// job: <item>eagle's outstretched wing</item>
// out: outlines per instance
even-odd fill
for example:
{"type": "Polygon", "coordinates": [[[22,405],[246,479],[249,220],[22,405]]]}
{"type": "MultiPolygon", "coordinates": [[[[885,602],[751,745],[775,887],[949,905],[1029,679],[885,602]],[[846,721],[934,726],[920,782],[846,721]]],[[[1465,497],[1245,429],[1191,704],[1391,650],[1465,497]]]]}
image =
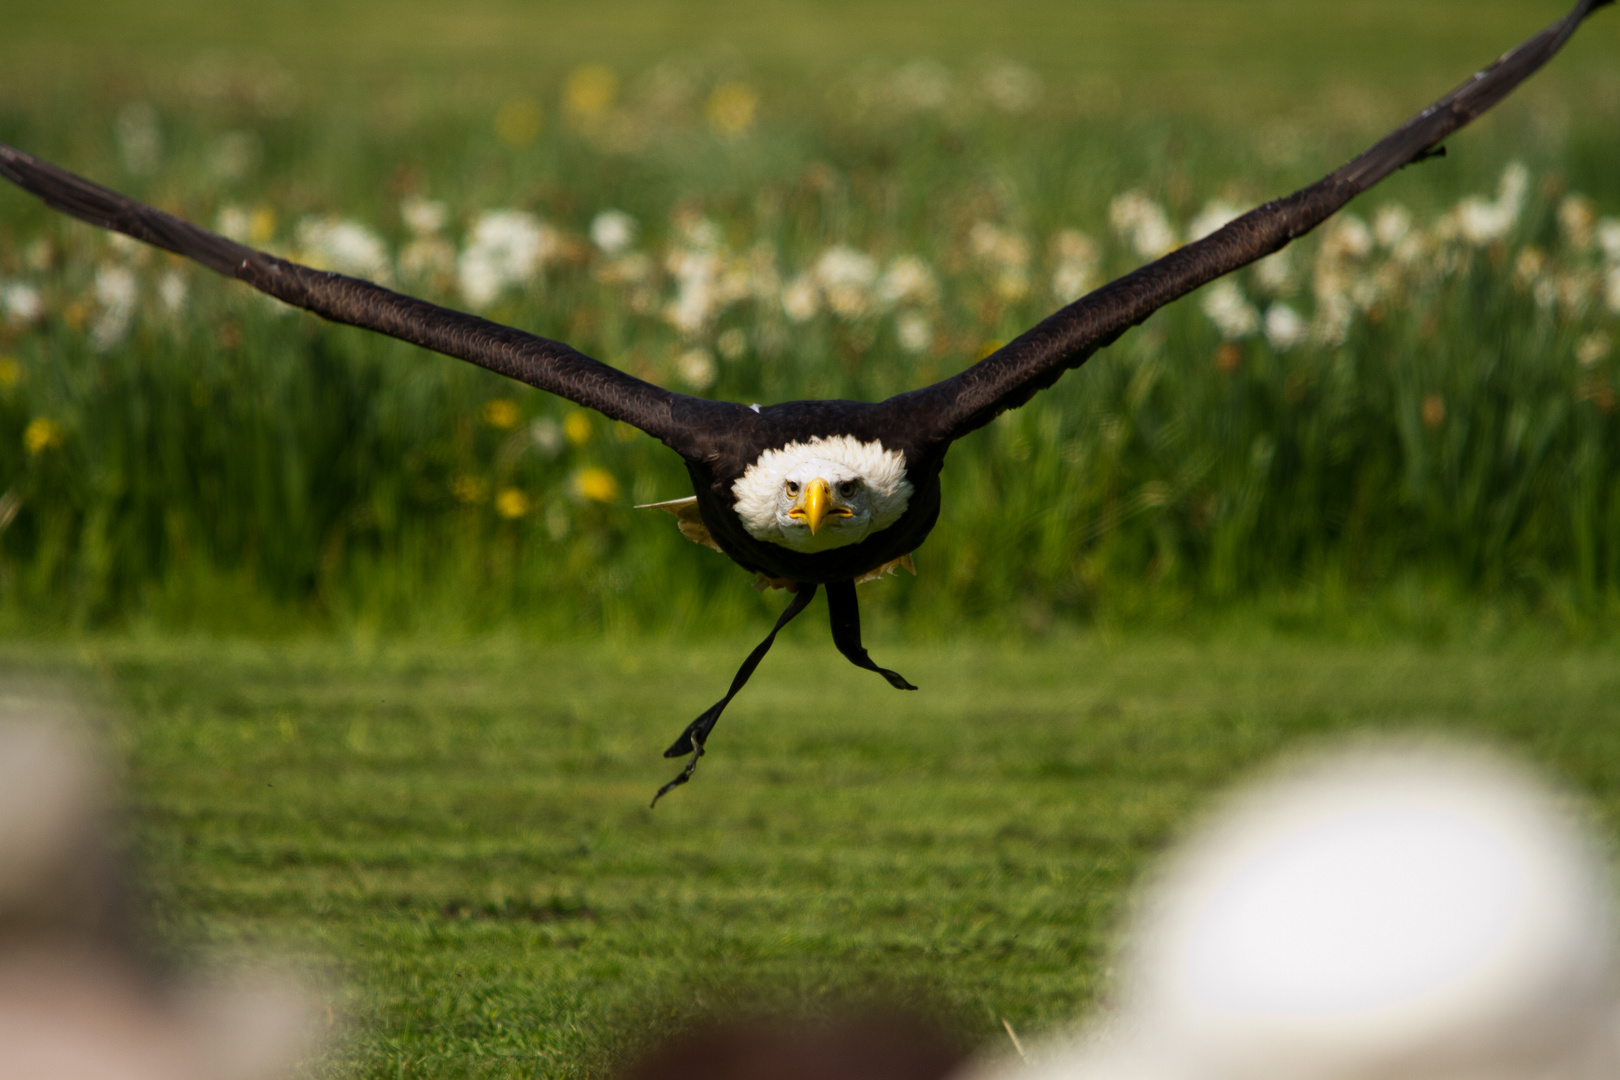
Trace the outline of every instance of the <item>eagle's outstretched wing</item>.
{"type": "Polygon", "coordinates": [[[1403,167],[1433,154],[1442,140],[1495,105],[1562,47],[1586,16],[1614,0],[1581,0],[1570,14],[1517,47],[1343,167],[1313,185],[1247,213],[1216,232],[1108,284],[1055,313],[993,354],[950,379],[888,399],[883,405],[904,420],[918,446],[942,451],[948,443],[985,425],[1002,412],[1016,408],[1165,305],[1218,278],[1274,252],[1316,227],[1357,195],[1403,167]]]}
{"type": "Polygon", "coordinates": [[[388,290],[371,282],[315,269],[256,250],[107,189],[0,142],[0,175],[44,200],[50,206],[93,225],[115,231],[194,260],[220,274],[238,279],[271,296],[332,321],[376,331],[477,365],[560,396],[641,429],[691,460],[703,460],[713,452],[716,434],[726,431],[746,409],[737,405],[680,395],[633,377],[584,355],[568,345],[388,290]]]}

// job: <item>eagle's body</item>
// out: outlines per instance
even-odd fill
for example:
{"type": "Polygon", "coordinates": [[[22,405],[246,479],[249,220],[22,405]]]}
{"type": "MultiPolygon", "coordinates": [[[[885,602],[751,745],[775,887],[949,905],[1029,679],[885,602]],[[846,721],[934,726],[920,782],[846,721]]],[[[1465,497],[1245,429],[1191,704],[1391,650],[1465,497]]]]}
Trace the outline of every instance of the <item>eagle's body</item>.
{"type": "Polygon", "coordinates": [[[685,396],[644,382],[559,343],[387,290],[370,282],[319,271],[251,249],[0,144],[0,175],[73,216],[179,254],[324,318],[380,332],[470,362],[569,399],[653,435],[684,459],[693,484],[694,498],[657,505],[678,514],[682,534],[715,547],[766,582],[795,592],[775,628],[744,662],[726,696],[689,725],[665,756],[693,755],[687,766],[660,794],[688,779],[722,710],[752,674],[782,627],[826,588],[834,645],[856,665],[881,673],[896,688],[916,689],[902,677],[873,663],[862,646],[854,584],[901,564],[922,544],[941,514],[940,472],[950,445],[1044,389],[1167,303],[1289,244],[1398,168],[1436,154],[1439,142],[1494,105],[1559,50],[1587,15],[1614,0],[1581,0],[1571,13],[1500,59],[1343,167],[1313,185],[1250,212],[1211,234],[1084,296],[957,376],[880,402],[808,401],[749,406],[685,396]]]}

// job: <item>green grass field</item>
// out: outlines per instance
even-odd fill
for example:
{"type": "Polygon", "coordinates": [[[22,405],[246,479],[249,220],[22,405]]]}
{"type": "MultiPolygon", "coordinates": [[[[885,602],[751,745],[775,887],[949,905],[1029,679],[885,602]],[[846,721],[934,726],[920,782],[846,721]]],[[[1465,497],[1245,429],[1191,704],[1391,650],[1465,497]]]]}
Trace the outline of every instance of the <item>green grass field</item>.
{"type": "Polygon", "coordinates": [[[672,770],[657,752],[714,694],[744,643],[547,645],[508,637],[467,646],[233,645],[198,639],[90,641],[73,648],[5,647],[0,658],[85,672],[109,703],[116,743],[128,752],[134,806],[167,940],[207,956],[287,952],[337,980],[352,1033],[328,1073],[366,1077],[593,1076],[645,1037],[695,1015],[764,1002],[813,1011],[836,1002],[890,996],[939,1011],[973,1044],[996,1044],[1002,1016],[1030,1034],[1070,1019],[1098,994],[1109,961],[1110,933],[1133,880],[1216,792],[1280,751],[1368,731],[1428,732],[1482,739],[1528,757],[1580,796],[1602,835],[1620,834],[1620,670],[1612,650],[1460,649],[1315,644],[1249,632],[1206,640],[1061,638],[1037,647],[971,642],[878,651],[924,689],[902,696],[838,660],[813,631],[796,626],[722,724],[696,780],[650,811],[646,799],[672,770]]]}
{"type": "MultiPolygon", "coordinates": [[[[1059,1025],[1100,993],[1130,884],[1218,791],[1279,752],[1349,733],[1415,730],[1477,736],[1528,756],[1581,797],[1603,836],[1620,837],[1620,181],[1620,11],[1594,18],[1550,68],[1433,162],[1398,175],[1272,272],[1238,274],[1219,327],[1199,296],[1174,306],[1039,399],[951,451],[942,524],[918,555],[920,573],[862,593],[874,655],[924,688],[901,696],[836,656],[818,609],[792,627],[722,724],[696,781],[650,812],[645,803],[674,770],[657,753],[715,696],[782,603],[633,503],[682,495],[678,463],[651,441],[454,362],[280,312],[235,287],[123,246],[0,189],[0,670],[63,672],[106,704],[164,945],[188,956],[290,955],[330,979],[348,1036],[320,1074],[350,1077],[596,1077],[654,1032],[741,1003],[813,1010],[875,994],[935,1009],[973,1046],[1059,1025]]],[[[740,2],[222,2],[0,1],[0,138],[188,217],[310,259],[361,259],[402,287],[459,307],[479,299],[464,271],[484,214],[516,210],[545,238],[546,262],[485,299],[485,311],[677,388],[746,401],[887,394],[953,372],[1090,285],[1143,262],[1142,214],[1161,211],[1177,242],[1207,210],[1249,205],[1314,179],[1563,10],[1543,0],[740,2]],[[639,225],[632,248],[610,253],[592,233],[613,209],[639,225]]]]}

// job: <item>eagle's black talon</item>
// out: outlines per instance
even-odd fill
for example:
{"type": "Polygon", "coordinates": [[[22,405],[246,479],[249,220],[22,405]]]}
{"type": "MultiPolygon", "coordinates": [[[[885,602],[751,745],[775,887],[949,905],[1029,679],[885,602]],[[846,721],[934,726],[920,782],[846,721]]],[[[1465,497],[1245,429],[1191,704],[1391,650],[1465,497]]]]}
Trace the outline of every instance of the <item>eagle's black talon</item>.
{"type": "Polygon", "coordinates": [[[919,689],[895,671],[877,666],[861,643],[861,635],[858,602],[854,582],[846,581],[830,583],[826,586],[832,635],[836,648],[854,665],[880,674],[897,690],[914,690],[919,689]]]}
{"type": "Polygon", "coordinates": [[[662,754],[666,758],[675,758],[700,750],[719,717],[719,712],[727,702],[723,701],[713,706],[688,725],[679,738],[662,754]]]}
{"type": "Polygon", "coordinates": [[[879,671],[895,689],[915,691],[919,689],[898,673],[888,669],[881,669],[879,671]]]}
{"type": "Polygon", "coordinates": [[[655,806],[658,800],[674,788],[686,783],[694,772],[699,758],[704,754],[706,741],[725,708],[746,683],[771,647],[779,631],[807,607],[819,588],[813,582],[801,586],[768,635],[749,655],[738,670],[726,695],[693,721],[671,747],[663,755],[669,759],[691,752],[691,759],[679,775],[659,790],[651,805],[655,806]]]}
{"type": "Polygon", "coordinates": [[[689,761],[679,774],[659,789],[649,805],[649,809],[655,808],[658,801],[672,790],[687,783],[695,771],[699,760],[705,751],[700,742],[693,752],[689,761]]]}

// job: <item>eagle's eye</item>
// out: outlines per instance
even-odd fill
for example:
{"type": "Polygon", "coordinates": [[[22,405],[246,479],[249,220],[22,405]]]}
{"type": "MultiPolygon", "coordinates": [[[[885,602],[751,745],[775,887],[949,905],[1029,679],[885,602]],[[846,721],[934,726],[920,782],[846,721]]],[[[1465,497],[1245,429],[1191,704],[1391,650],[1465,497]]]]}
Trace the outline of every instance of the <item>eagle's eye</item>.
{"type": "Polygon", "coordinates": [[[840,495],[845,498],[850,498],[860,489],[860,481],[856,479],[850,479],[839,484],[838,489],[840,495]]]}
{"type": "Polygon", "coordinates": [[[799,494],[800,485],[796,482],[790,480],[785,482],[785,489],[788,496],[795,497],[799,494]]]}

